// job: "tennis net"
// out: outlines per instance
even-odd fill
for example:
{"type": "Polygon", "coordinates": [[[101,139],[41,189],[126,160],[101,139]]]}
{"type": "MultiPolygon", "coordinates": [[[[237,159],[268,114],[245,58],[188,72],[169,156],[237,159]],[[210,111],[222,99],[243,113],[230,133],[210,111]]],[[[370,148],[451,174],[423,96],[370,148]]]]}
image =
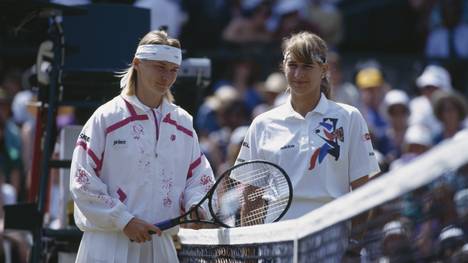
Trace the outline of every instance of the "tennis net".
{"type": "Polygon", "coordinates": [[[298,219],[263,225],[226,229],[222,228],[198,230],[182,229],[179,233],[180,244],[178,252],[180,262],[273,262],[277,263],[288,262],[294,263],[315,262],[462,262],[468,258],[468,168],[468,133],[447,141],[408,164],[372,180],[362,187],[298,219]]]}

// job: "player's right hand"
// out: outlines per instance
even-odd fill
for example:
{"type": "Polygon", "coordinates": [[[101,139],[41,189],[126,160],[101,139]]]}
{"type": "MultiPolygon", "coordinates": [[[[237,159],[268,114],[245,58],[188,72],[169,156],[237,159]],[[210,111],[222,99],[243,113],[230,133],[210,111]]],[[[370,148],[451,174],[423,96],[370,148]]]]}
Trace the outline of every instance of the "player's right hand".
{"type": "MultiPolygon", "coordinates": [[[[206,220],[207,218],[206,214],[203,208],[199,207],[198,207],[196,211],[195,210],[190,214],[190,218],[196,220],[206,220]]],[[[201,223],[187,223],[185,227],[197,230],[200,229],[204,228],[205,224],[201,223]]],[[[190,208],[193,209],[193,206],[190,208]]]]}
{"type": "Polygon", "coordinates": [[[141,243],[152,240],[151,234],[157,234],[159,237],[161,234],[161,230],[152,224],[148,223],[145,221],[135,217],[134,216],[124,228],[123,231],[126,236],[131,240],[138,243],[141,243]]]}

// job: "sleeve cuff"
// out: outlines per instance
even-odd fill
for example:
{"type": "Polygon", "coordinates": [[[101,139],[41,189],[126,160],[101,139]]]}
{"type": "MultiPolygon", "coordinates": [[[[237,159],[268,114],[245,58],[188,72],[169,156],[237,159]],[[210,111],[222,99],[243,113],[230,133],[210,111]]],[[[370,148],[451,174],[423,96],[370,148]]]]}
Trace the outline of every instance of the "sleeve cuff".
{"type": "MultiPolygon", "coordinates": [[[[186,212],[193,206],[198,204],[198,202],[205,196],[200,196],[196,195],[198,196],[193,196],[188,200],[184,203],[185,207],[186,212]]],[[[206,200],[205,202],[207,202],[206,200]]]]}
{"type": "Polygon", "coordinates": [[[370,168],[366,167],[360,169],[352,172],[350,178],[350,183],[359,179],[364,176],[369,176],[369,178],[373,177],[374,175],[380,172],[380,169],[378,165],[374,165],[374,166],[370,168]]]}
{"type": "Polygon", "coordinates": [[[127,211],[123,209],[122,210],[122,211],[116,215],[115,220],[115,225],[116,225],[118,229],[123,230],[128,223],[134,216],[127,211]]]}

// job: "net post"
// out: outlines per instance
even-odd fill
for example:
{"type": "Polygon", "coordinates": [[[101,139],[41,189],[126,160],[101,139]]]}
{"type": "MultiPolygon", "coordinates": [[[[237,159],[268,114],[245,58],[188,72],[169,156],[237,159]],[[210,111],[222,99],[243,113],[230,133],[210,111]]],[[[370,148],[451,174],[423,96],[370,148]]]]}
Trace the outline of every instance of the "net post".
{"type": "Polygon", "coordinates": [[[293,263],[298,263],[298,240],[300,240],[296,237],[295,239],[294,237],[293,244],[293,263]]]}

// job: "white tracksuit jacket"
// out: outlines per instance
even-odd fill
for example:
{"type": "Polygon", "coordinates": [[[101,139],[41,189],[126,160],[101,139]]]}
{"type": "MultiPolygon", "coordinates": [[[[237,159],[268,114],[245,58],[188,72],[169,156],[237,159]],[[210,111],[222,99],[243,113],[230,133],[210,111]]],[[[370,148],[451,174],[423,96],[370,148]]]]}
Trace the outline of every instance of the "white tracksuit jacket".
{"type": "Polygon", "coordinates": [[[150,223],[155,223],[181,215],[182,209],[188,209],[202,198],[213,184],[214,180],[213,173],[207,159],[201,154],[197,136],[193,128],[191,116],[181,108],[164,100],[160,108],[160,115],[163,119],[158,120],[156,110],[143,105],[135,96],[120,95],[97,109],[85,125],[78,139],[73,155],[70,178],[70,190],[75,203],[75,220],[77,225],[84,233],[77,256],[77,262],[178,262],[171,236],[179,228],[174,228],[163,232],[163,236],[152,235],[152,241],[143,243],[130,242],[122,230],[134,215],[150,223]]]}

